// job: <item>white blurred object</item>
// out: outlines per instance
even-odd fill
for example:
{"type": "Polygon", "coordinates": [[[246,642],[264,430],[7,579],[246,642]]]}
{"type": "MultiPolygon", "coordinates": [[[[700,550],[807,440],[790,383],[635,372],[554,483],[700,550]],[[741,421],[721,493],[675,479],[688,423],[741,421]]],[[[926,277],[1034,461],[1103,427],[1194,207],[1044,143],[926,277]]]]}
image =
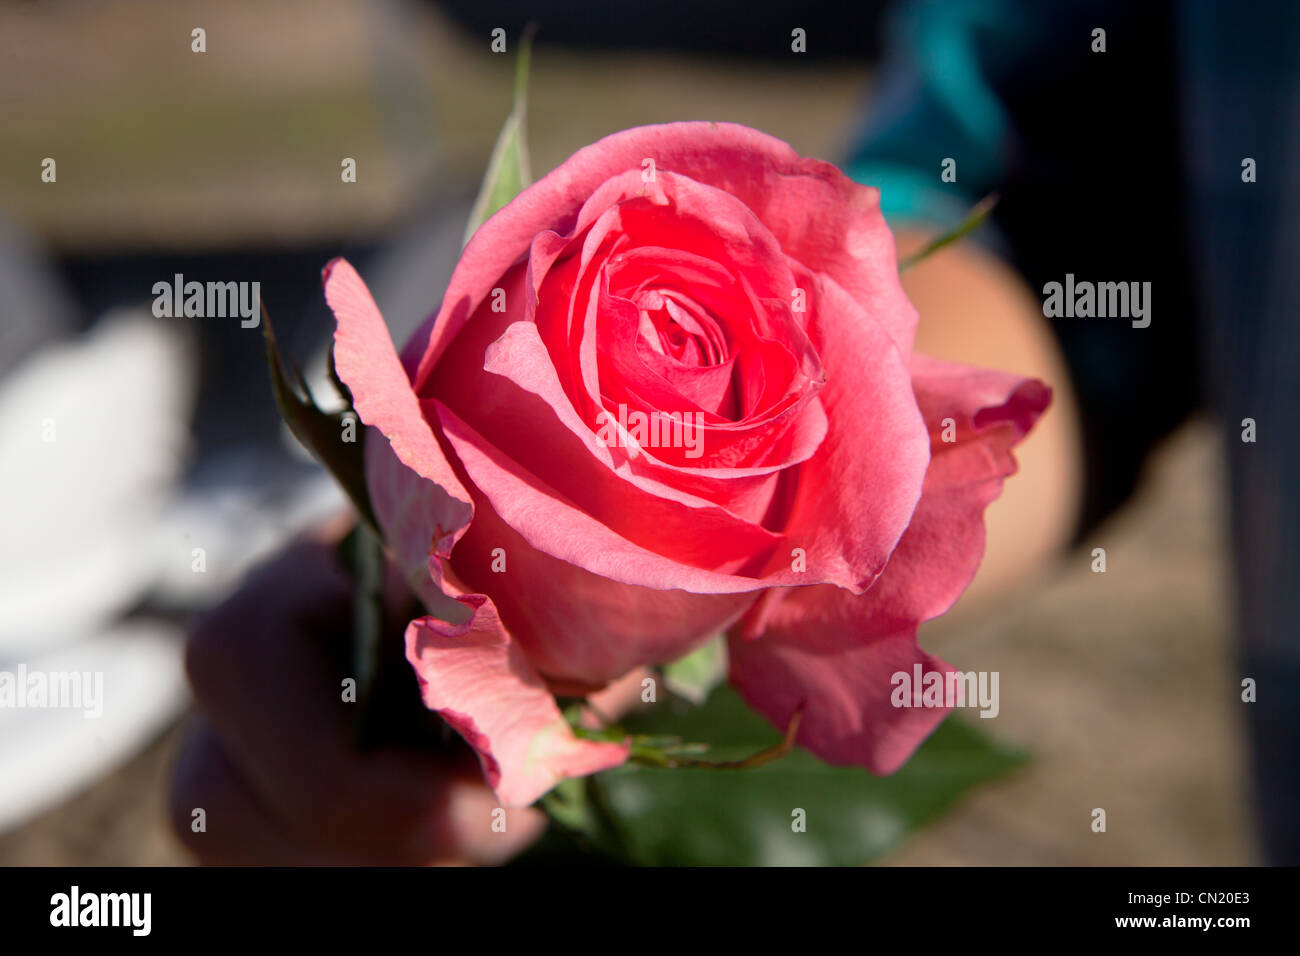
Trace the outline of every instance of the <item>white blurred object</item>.
{"type": "MultiPolygon", "coordinates": [[[[168,607],[190,607],[209,603],[230,592],[253,566],[275,553],[287,540],[309,528],[324,523],[350,507],[347,497],[328,473],[320,469],[299,477],[291,486],[279,488],[229,483],[203,493],[189,493],[175,502],[168,514],[158,542],[158,573],[153,599],[168,607]]],[[[260,473],[250,466],[253,476],[260,473]]]]}
{"type": "Polygon", "coordinates": [[[194,371],[181,337],[141,309],[111,312],[84,338],[39,351],[0,384],[0,519],[6,531],[0,546],[0,662],[47,650],[56,642],[91,633],[139,600],[155,578],[155,552],[144,543],[156,533],[164,502],[180,471],[194,391],[194,371]]]}
{"type": "Polygon", "coordinates": [[[37,350],[0,383],[0,603],[0,684],[8,673],[102,673],[105,699],[98,719],[70,709],[16,707],[0,695],[0,829],[11,827],[77,791],[132,756],[183,710],[188,699],[181,661],[184,635],[179,624],[148,620],[119,620],[145,599],[154,610],[193,611],[223,598],[255,564],[305,529],[335,516],[347,507],[345,496],[324,471],[287,467],[278,449],[240,448],[205,459],[200,487],[179,487],[197,384],[195,364],[180,329],[140,309],[112,311],[82,338],[37,350]]]}
{"type": "MultiPolygon", "coordinates": [[[[0,832],[16,825],[35,813],[75,793],[89,781],[133,756],[143,741],[153,738],[183,709],[188,699],[181,661],[183,643],[178,626],[154,621],[132,621],[23,662],[25,675],[102,675],[102,700],[98,701],[99,716],[90,716],[84,707],[0,707],[0,832]]],[[[0,662],[0,677],[18,674],[18,665],[0,662]]]]}

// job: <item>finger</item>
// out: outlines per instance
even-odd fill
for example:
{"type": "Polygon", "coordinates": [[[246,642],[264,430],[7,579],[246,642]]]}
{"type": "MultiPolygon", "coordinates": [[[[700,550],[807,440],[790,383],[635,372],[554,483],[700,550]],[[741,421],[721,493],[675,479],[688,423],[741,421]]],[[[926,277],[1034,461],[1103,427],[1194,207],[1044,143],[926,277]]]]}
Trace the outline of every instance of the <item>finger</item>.
{"type": "Polygon", "coordinates": [[[205,722],[199,719],[187,735],[175,765],[169,809],[169,816],[175,836],[206,865],[319,865],[336,861],[326,854],[309,850],[290,838],[282,823],[273,819],[267,807],[248,785],[205,722]]]}
{"type": "Polygon", "coordinates": [[[170,803],[171,824],[177,837],[205,865],[493,865],[507,861],[532,843],[546,827],[545,816],[535,811],[512,811],[490,828],[482,822],[490,818],[497,800],[481,783],[456,777],[450,780],[445,824],[450,836],[443,841],[439,857],[388,857],[376,852],[346,853],[330,851],[297,838],[257,795],[205,721],[199,719],[189,733],[177,761],[170,803]]]}
{"type": "Polygon", "coordinates": [[[254,577],[244,589],[206,619],[191,640],[186,659],[199,705],[252,788],[299,840],[347,854],[407,860],[493,859],[520,848],[540,833],[539,816],[519,811],[500,811],[467,749],[461,756],[392,749],[361,754],[352,746],[350,705],[341,699],[342,677],[321,645],[350,626],[350,584],[326,547],[300,544],[254,577]]]}
{"type": "Polygon", "coordinates": [[[429,818],[437,812],[445,776],[434,761],[412,754],[385,752],[363,755],[354,752],[349,737],[350,706],[341,692],[343,677],[323,648],[349,621],[348,581],[327,548],[312,544],[297,545],[252,578],[244,588],[200,623],[187,649],[187,668],[201,709],[258,794],[263,795],[276,815],[306,839],[343,851],[374,850],[398,855],[437,856],[429,818]]]}

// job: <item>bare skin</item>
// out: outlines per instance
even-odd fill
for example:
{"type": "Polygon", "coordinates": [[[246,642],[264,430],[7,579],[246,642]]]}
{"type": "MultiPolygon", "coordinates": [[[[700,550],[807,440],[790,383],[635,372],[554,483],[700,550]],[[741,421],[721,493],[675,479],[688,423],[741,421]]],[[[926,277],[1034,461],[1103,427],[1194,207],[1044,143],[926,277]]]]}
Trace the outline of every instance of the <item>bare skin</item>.
{"type": "Polygon", "coordinates": [[[340,681],[323,650],[327,634],[349,626],[351,585],[327,544],[306,541],[290,548],[199,624],[187,648],[186,663],[200,715],[177,760],[171,803],[172,827],[185,845],[205,864],[323,865],[338,864],[407,865],[503,862],[530,844],[546,826],[540,811],[507,810],[505,832],[494,831],[491,824],[499,802],[485,784],[476,759],[466,748],[456,757],[395,748],[363,754],[353,746],[346,705],[341,704],[340,681]],[[205,810],[206,832],[194,832],[194,809],[205,810]]]}

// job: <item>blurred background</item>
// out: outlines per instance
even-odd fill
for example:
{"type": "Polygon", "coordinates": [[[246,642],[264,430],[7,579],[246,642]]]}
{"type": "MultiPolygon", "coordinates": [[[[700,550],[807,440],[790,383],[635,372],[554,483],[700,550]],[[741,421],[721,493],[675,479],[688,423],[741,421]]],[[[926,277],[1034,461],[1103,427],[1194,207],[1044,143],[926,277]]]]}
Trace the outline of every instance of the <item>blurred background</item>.
{"type": "MultiPolygon", "coordinates": [[[[156,281],[256,281],[285,348],[320,382],[332,323],[320,293],[319,268],[345,254],[366,278],[399,343],[436,305],[457,256],[468,210],[511,98],[514,40],[529,19],[540,23],[527,104],[534,176],[605,134],[636,125],[684,119],[734,120],[772,133],[803,154],[843,162],[850,154],[879,84],[883,2],[815,10],[799,4],[657,2],[632,14],[615,5],[328,0],[121,0],[0,5],[0,444],[0,668],[103,671],[106,707],[97,721],[74,712],[0,709],[0,864],[184,864],[190,859],[169,834],[164,812],[170,765],[189,704],[179,658],[187,619],[227,593],[257,560],[342,507],[342,497],[282,428],[266,381],[262,332],[231,319],[154,318],[150,310],[156,281]],[[808,54],[791,55],[790,29],[807,29],[808,54]],[[508,54],[490,50],[492,28],[507,29],[508,54]],[[57,160],[57,181],[42,182],[43,158],[57,160]],[[356,159],[356,182],[340,180],[343,159],[356,159]],[[194,28],[205,30],[206,53],[192,51],[194,28]]],[[[1134,457],[1133,474],[1089,520],[1073,549],[994,600],[967,605],[922,629],[922,644],[960,668],[1001,671],[1002,709],[991,732],[1035,755],[1025,770],[981,788],[885,858],[895,864],[1240,864],[1258,861],[1234,637],[1224,437],[1188,397],[1134,457]],[[1096,835],[1087,824],[1091,807],[1108,808],[1109,832],[1096,835]],[[1095,546],[1107,548],[1108,573],[1091,572],[1095,546]]]]}

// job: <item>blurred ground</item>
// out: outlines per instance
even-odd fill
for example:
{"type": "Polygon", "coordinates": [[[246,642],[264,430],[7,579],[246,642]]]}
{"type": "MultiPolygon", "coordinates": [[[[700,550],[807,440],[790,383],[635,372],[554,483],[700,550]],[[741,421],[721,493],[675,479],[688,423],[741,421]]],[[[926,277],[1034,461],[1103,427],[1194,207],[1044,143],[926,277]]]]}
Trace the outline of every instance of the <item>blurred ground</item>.
{"type": "MultiPolygon", "coordinates": [[[[1229,865],[1253,863],[1240,756],[1238,680],[1228,641],[1223,499],[1214,434],[1200,422],[1180,431],[1161,452],[1135,502],[1099,531],[1089,546],[993,608],[962,609],[932,624],[922,643],[958,667],[1001,671],[1001,713],[980,728],[1028,747],[1036,758],[1028,769],[1006,782],[984,787],[889,858],[891,864],[1043,865],[1229,865]],[[1100,575],[1090,571],[1092,546],[1107,548],[1108,571],[1100,575]],[[1107,833],[1091,832],[1092,809],[1107,810],[1107,833]]],[[[15,832],[0,835],[0,864],[167,864],[188,862],[163,823],[165,789],[178,735],[174,729],[133,762],[87,792],[15,832]]]]}
{"type": "MultiPolygon", "coordinates": [[[[57,250],[83,256],[130,247],[222,248],[251,243],[316,244],[385,233],[431,194],[469,195],[509,105],[512,58],[488,53],[488,37],[466,39],[425,9],[410,18],[391,3],[309,0],[280,3],[139,0],[123,4],[62,3],[0,7],[0,106],[7,130],[0,158],[0,206],[57,250]],[[358,183],[341,184],[338,164],[345,155],[358,159],[358,183]],[[40,160],[58,158],[58,186],[40,183],[40,160]],[[207,28],[207,54],[190,53],[190,29],[207,28]]],[[[1031,748],[1034,765],[1007,782],[985,788],[890,858],[899,864],[1230,864],[1252,862],[1237,710],[1239,677],[1230,657],[1224,493],[1213,431],[1199,424],[1186,428],[1159,452],[1139,496],[1075,554],[993,608],[963,608],[923,630],[923,644],[960,668],[1001,671],[1001,715],[980,728],[1031,748]],[[1091,573],[1091,547],[1107,548],[1108,573],[1091,573]],[[1108,833],[1090,832],[1094,807],[1107,809],[1108,833]]],[[[733,119],[781,136],[807,155],[836,159],[866,93],[867,69],[855,63],[771,66],[636,54],[564,53],[542,47],[534,58],[528,121],[536,175],[603,134],[642,123],[682,119],[733,119]]],[[[178,734],[175,727],[130,764],[19,830],[0,835],[0,864],[165,864],[187,862],[162,823],[165,789],[178,734]]]]}
{"type": "Polygon", "coordinates": [[[1242,865],[1254,862],[1243,756],[1240,673],[1231,653],[1225,484],[1216,432],[1203,421],[1179,430],[1155,456],[1137,496],[1060,565],[989,608],[960,608],[922,629],[922,645],[961,668],[1000,671],[1001,713],[985,729],[1030,748],[1036,760],[1024,774],[980,790],[958,812],[939,822],[891,858],[898,864],[1242,865]],[[1093,547],[1106,549],[1107,572],[1091,571],[1093,547]],[[1106,833],[1091,832],[1093,808],[1106,810],[1106,833]]]}

